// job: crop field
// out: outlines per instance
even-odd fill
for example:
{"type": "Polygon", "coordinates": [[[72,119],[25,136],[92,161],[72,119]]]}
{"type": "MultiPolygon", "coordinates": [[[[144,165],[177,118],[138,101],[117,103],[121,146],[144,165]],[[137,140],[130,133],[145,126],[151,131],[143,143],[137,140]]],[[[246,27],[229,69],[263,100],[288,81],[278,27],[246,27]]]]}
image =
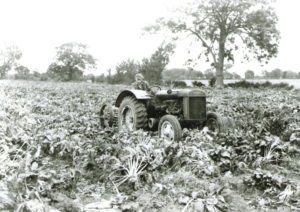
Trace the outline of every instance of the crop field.
{"type": "Polygon", "coordinates": [[[169,142],[158,137],[156,132],[137,131],[130,134],[119,133],[117,127],[102,130],[99,125],[99,107],[104,102],[113,103],[118,94],[126,86],[85,83],[65,83],[12,81],[2,80],[0,84],[0,211],[112,211],[206,211],[210,212],[225,211],[296,211],[300,209],[300,90],[282,90],[234,89],[228,88],[221,90],[203,88],[207,95],[208,111],[214,111],[234,119],[236,124],[236,128],[217,136],[206,130],[198,129],[184,129],[181,142],[169,142]]]}

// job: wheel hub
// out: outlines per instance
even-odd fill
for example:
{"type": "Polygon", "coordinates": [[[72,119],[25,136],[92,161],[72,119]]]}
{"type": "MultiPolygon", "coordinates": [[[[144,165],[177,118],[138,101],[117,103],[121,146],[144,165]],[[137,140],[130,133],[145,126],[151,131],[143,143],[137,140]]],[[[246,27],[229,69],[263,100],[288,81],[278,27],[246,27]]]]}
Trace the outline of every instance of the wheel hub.
{"type": "Polygon", "coordinates": [[[218,133],[219,131],[219,126],[217,120],[213,118],[209,118],[211,119],[208,119],[207,124],[207,126],[209,129],[210,130],[213,132],[218,133]]]}
{"type": "Polygon", "coordinates": [[[173,141],[175,136],[175,134],[174,129],[172,125],[169,121],[165,121],[162,125],[161,130],[161,137],[166,138],[169,140],[173,141]]]}
{"type": "Polygon", "coordinates": [[[130,107],[126,107],[126,109],[125,107],[122,113],[123,114],[122,121],[122,125],[123,129],[130,130],[128,131],[133,131],[134,129],[134,118],[132,109],[130,107]]]}

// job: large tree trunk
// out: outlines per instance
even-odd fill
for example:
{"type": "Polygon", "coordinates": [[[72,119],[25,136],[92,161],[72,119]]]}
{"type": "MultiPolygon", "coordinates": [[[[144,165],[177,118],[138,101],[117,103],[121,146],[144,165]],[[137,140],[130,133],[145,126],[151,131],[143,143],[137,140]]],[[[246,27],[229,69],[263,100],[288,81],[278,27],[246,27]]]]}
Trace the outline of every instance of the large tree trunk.
{"type": "Polygon", "coordinates": [[[216,82],[216,87],[219,88],[223,88],[224,86],[224,80],[223,73],[223,69],[219,69],[219,67],[216,72],[216,76],[217,74],[216,79],[217,77],[216,82]]]}
{"type": "Polygon", "coordinates": [[[216,79],[217,77],[216,83],[216,87],[219,88],[223,88],[224,86],[224,78],[223,74],[224,64],[225,46],[225,37],[221,31],[220,35],[219,46],[218,63],[216,69],[216,79]]]}

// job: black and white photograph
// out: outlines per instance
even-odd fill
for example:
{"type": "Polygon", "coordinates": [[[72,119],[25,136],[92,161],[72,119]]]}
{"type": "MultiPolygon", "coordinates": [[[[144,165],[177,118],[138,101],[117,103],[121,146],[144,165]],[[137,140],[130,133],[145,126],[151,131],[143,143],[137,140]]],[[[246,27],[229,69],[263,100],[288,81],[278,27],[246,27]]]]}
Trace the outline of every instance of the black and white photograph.
{"type": "Polygon", "coordinates": [[[0,0],[0,212],[9,212],[277,212],[300,211],[300,28],[300,1],[295,0],[65,0],[0,0]]]}

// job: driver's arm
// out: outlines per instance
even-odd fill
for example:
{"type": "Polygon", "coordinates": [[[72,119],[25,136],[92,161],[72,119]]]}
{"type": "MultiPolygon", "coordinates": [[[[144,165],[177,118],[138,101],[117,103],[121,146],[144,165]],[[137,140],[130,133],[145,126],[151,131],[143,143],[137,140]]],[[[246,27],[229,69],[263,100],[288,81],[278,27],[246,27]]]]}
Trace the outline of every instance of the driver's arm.
{"type": "Polygon", "coordinates": [[[155,93],[151,88],[148,82],[147,81],[143,81],[143,85],[144,89],[145,90],[151,94],[151,95],[155,95],[155,93]]]}
{"type": "Polygon", "coordinates": [[[149,83],[147,81],[143,81],[144,87],[145,90],[149,92],[151,91],[149,83]]]}

